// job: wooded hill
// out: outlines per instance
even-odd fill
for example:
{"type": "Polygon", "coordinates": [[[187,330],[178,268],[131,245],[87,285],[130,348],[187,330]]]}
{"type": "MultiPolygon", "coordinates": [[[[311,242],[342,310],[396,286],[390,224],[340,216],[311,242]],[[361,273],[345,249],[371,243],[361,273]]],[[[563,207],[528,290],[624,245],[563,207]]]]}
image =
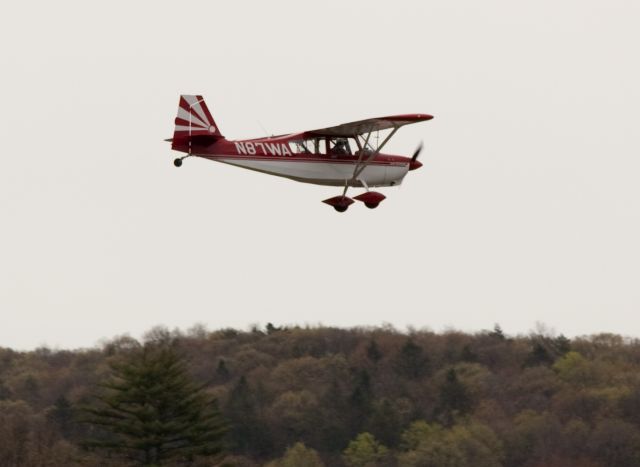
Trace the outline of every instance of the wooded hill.
{"type": "MultiPolygon", "coordinates": [[[[299,466],[564,467],[630,467],[640,465],[640,341],[607,334],[571,339],[539,331],[526,336],[506,336],[499,328],[479,333],[412,331],[406,334],[390,327],[343,329],[322,327],[304,328],[280,328],[269,324],[266,329],[208,331],[198,326],[187,332],[153,329],[142,341],[171,339],[185,360],[192,379],[205,385],[209,396],[215,397],[227,425],[226,445],[227,465],[284,467],[299,466]]],[[[71,351],[42,348],[24,353],[0,347],[0,466],[11,467],[95,465],[115,466],[132,464],[81,447],[93,428],[81,421],[81,408],[93,405],[96,389],[113,371],[109,363],[140,343],[129,337],[117,337],[95,348],[71,351]]],[[[200,459],[191,465],[216,465],[213,460],[200,459]]]]}

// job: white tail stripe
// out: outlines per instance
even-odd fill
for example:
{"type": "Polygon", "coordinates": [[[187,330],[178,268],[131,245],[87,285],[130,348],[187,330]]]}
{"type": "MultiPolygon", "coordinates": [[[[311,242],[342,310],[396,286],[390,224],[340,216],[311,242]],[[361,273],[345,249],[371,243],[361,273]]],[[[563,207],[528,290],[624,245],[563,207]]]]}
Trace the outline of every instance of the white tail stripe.
{"type": "Polygon", "coordinates": [[[185,121],[190,122],[195,125],[199,125],[205,127],[210,126],[203,121],[196,115],[194,113],[190,113],[185,110],[181,107],[179,107],[178,113],[178,117],[185,121]]]}
{"type": "Polygon", "coordinates": [[[208,120],[201,108],[200,103],[201,102],[198,102],[197,96],[184,96],[185,99],[190,106],[190,107],[199,117],[203,122],[208,122],[207,126],[213,123],[209,122],[208,121],[208,120]]]}
{"type": "Polygon", "coordinates": [[[191,132],[204,132],[209,133],[211,132],[207,129],[196,126],[189,127],[189,126],[176,125],[174,131],[177,132],[181,131],[188,132],[191,130],[191,132]]]}

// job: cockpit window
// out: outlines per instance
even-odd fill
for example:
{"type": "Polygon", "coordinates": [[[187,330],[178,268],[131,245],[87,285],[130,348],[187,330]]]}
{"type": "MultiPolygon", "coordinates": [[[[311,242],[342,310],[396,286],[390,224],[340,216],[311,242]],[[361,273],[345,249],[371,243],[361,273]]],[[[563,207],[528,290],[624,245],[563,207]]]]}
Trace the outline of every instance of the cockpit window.
{"type": "Polygon", "coordinates": [[[293,154],[326,154],[325,145],[324,139],[318,138],[311,138],[309,139],[290,141],[289,144],[290,148],[293,154]]]}
{"type": "Polygon", "coordinates": [[[347,138],[335,138],[330,140],[331,150],[331,155],[352,155],[352,151],[350,147],[349,142],[347,138]]]}
{"type": "Polygon", "coordinates": [[[350,156],[358,154],[358,146],[356,140],[352,138],[336,137],[329,138],[327,137],[316,137],[291,141],[288,143],[292,154],[306,154],[340,156],[350,156]]]}
{"type": "Polygon", "coordinates": [[[308,141],[306,140],[301,140],[297,141],[290,141],[289,144],[290,149],[293,154],[308,154],[313,152],[307,145],[308,141]]]}

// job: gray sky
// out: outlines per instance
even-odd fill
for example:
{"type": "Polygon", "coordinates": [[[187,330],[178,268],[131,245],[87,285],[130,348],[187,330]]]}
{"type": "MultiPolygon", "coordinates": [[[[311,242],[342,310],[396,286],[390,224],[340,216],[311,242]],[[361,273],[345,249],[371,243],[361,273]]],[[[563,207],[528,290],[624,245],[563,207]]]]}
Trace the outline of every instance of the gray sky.
{"type": "Polygon", "coordinates": [[[269,322],[350,326],[382,324],[476,331],[500,323],[507,333],[526,332],[541,321],[568,335],[608,331],[640,336],[640,140],[640,59],[640,4],[635,0],[334,1],[312,2],[271,0],[250,2],[66,1],[4,2],[0,8],[0,137],[3,145],[0,175],[0,345],[24,349],[44,344],[62,347],[91,346],[101,338],[127,332],[136,336],[156,324],[186,328],[200,321],[212,328],[269,322]],[[341,216],[319,201],[339,193],[335,188],[307,185],[202,160],[188,160],[181,169],[174,168],[168,143],[180,93],[203,93],[221,130],[229,139],[264,135],[260,123],[271,133],[292,132],[388,114],[421,112],[435,115],[435,120],[401,129],[389,149],[407,155],[424,138],[423,168],[408,175],[402,187],[381,190],[389,197],[375,212],[358,205],[341,216]]]}

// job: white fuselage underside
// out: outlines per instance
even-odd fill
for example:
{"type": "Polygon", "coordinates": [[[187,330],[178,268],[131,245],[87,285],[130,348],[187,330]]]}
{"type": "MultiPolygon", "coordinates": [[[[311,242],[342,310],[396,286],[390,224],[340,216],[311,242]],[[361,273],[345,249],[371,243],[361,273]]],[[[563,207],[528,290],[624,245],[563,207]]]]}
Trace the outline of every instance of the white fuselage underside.
{"type": "Polygon", "coordinates": [[[368,186],[387,186],[400,185],[409,168],[407,164],[368,164],[357,177],[357,181],[351,180],[354,174],[355,162],[345,161],[338,162],[326,161],[311,161],[279,159],[255,159],[219,156],[203,156],[212,160],[272,175],[284,177],[306,183],[334,186],[345,186],[345,182],[352,186],[363,186],[363,182],[368,186]]]}

